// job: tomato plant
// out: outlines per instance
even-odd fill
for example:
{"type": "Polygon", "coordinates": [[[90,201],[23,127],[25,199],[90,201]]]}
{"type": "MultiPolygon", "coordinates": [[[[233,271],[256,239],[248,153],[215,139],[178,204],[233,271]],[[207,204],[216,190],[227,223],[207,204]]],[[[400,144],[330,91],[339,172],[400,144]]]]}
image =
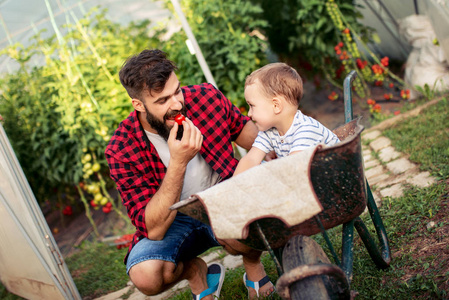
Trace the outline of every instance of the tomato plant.
{"type": "MultiPolygon", "coordinates": [[[[244,97],[244,83],[246,76],[263,65],[267,62],[265,51],[267,47],[266,41],[262,40],[260,32],[268,26],[267,22],[261,18],[262,10],[260,6],[245,0],[228,1],[216,0],[205,1],[201,0],[183,0],[182,7],[185,15],[200,47],[204,57],[219,88],[227,98],[239,107],[246,104],[244,97]]],[[[170,58],[177,63],[179,69],[177,73],[183,85],[203,83],[205,79],[195,56],[191,55],[185,44],[187,37],[181,29],[171,37],[164,46],[164,50],[170,54],[170,58]]],[[[172,8],[170,1],[166,0],[168,7],[172,8]]]]}
{"type": "Polygon", "coordinates": [[[39,203],[43,204],[49,202],[55,204],[60,194],[68,188],[70,194],[77,195],[81,198],[88,214],[90,206],[86,196],[90,199],[99,194],[101,199],[95,205],[111,202],[114,210],[121,214],[107,190],[114,186],[108,175],[108,169],[104,154],[104,150],[114,130],[132,109],[131,103],[118,78],[118,72],[125,58],[146,48],[158,47],[160,31],[155,31],[153,37],[148,37],[147,30],[150,22],[131,23],[126,26],[115,24],[104,17],[104,12],[94,8],[82,19],[72,18],[71,23],[67,24],[65,36],[57,28],[53,28],[58,34],[44,40],[38,32],[33,38],[30,46],[26,48],[19,44],[15,44],[3,50],[0,54],[8,55],[18,63],[18,72],[3,75],[0,79],[3,91],[0,95],[0,113],[3,117],[3,126],[39,203]],[[36,66],[30,63],[33,57],[43,64],[36,66]]]}

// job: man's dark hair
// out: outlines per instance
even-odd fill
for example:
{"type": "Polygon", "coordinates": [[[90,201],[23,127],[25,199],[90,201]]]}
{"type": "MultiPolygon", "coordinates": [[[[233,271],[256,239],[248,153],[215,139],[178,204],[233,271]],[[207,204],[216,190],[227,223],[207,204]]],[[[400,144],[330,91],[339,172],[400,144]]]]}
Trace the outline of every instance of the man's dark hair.
{"type": "Polygon", "coordinates": [[[147,88],[151,95],[152,91],[156,92],[160,92],[164,89],[165,85],[173,71],[177,69],[176,65],[167,58],[167,54],[160,50],[154,49],[156,50],[143,50],[140,54],[132,56],[124,63],[119,73],[120,82],[124,87],[131,98],[135,98],[141,100],[142,92],[147,88]]]}

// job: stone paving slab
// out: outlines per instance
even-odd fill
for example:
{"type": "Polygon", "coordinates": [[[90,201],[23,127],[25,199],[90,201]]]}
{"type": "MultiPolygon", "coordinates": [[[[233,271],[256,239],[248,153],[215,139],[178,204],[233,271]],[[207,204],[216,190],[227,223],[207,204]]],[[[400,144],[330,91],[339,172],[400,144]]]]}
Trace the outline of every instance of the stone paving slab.
{"type": "Polygon", "coordinates": [[[381,135],[381,131],[377,130],[373,130],[375,131],[368,132],[363,134],[362,137],[365,140],[373,140],[380,136],[381,135]]]}
{"type": "Polygon", "coordinates": [[[401,153],[396,151],[395,150],[392,146],[389,146],[379,151],[379,157],[382,162],[389,162],[401,156],[401,153]]]}
{"type": "Polygon", "coordinates": [[[371,149],[366,147],[367,146],[362,146],[362,156],[364,157],[368,155],[371,155],[371,149]]]}
{"type": "Polygon", "coordinates": [[[399,183],[404,183],[410,178],[416,175],[417,175],[418,171],[417,169],[412,169],[398,175],[389,176],[387,180],[382,181],[377,184],[378,189],[379,188],[383,188],[386,187],[399,183]]]}
{"type": "Polygon", "coordinates": [[[422,172],[412,177],[407,179],[407,183],[415,185],[422,188],[427,187],[435,183],[437,183],[436,182],[435,178],[432,177],[429,172],[422,172]]]}
{"type": "Polygon", "coordinates": [[[131,287],[129,286],[128,286],[124,288],[115,292],[108,294],[98,298],[95,299],[97,300],[110,300],[121,299],[121,296],[125,294],[129,291],[131,287]]]}
{"type": "Polygon", "coordinates": [[[223,264],[226,269],[234,269],[238,267],[243,266],[243,259],[241,255],[237,256],[227,255],[223,260],[223,264]]]}
{"type": "Polygon", "coordinates": [[[380,151],[382,149],[390,146],[391,145],[391,141],[388,138],[381,136],[370,143],[370,147],[376,152],[380,151]]]}
{"type": "Polygon", "coordinates": [[[376,177],[385,173],[384,169],[382,165],[379,165],[375,167],[367,170],[365,171],[365,175],[369,182],[370,181],[372,180],[376,177]]]}
{"type": "Polygon", "coordinates": [[[373,160],[366,161],[365,159],[365,163],[364,166],[366,170],[374,167],[380,165],[380,162],[377,160],[373,159],[373,160]]]}
{"type": "Polygon", "coordinates": [[[386,166],[388,170],[389,170],[394,174],[400,174],[405,172],[411,169],[416,168],[416,165],[410,162],[407,158],[403,157],[388,163],[386,166]]]}
{"type": "Polygon", "coordinates": [[[375,157],[374,157],[370,154],[366,154],[368,155],[363,155],[364,162],[369,162],[373,160],[376,160],[375,157]]]}
{"type": "Polygon", "coordinates": [[[384,173],[372,178],[368,178],[367,176],[368,183],[370,184],[370,186],[378,185],[379,183],[389,179],[391,177],[388,174],[384,173]]]}
{"type": "Polygon", "coordinates": [[[382,197],[390,197],[394,198],[401,197],[403,194],[403,187],[401,183],[399,183],[390,187],[380,190],[380,193],[382,197]]]}

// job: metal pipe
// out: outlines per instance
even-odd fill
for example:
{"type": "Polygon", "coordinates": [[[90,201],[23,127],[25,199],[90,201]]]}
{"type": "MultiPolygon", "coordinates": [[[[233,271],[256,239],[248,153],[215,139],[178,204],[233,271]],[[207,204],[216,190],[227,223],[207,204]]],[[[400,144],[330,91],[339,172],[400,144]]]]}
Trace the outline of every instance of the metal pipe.
{"type": "Polygon", "coordinates": [[[363,0],[366,4],[371,10],[379,20],[386,29],[391,35],[398,43],[406,58],[408,56],[408,52],[409,52],[403,45],[401,40],[397,37],[387,25],[384,21],[383,19],[377,12],[369,3],[367,0],[363,0]]]}
{"type": "Polygon", "coordinates": [[[256,221],[256,226],[259,234],[265,246],[269,252],[274,262],[277,269],[278,274],[280,277],[283,273],[283,269],[279,261],[269,243],[259,223],[259,222],[256,221]]]}
{"type": "Polygon", "coordinates": [[[326,243],[328,248],[332,255],[335,263],[338,265],[340,265],[340,261],[333,246],[321,221],[318,215],[314,217],[320,229],[322,235],[325,240],[326,243]]]}
{"type": "Polygon", "coordinates": [[[218,87],[208,66],[204,58],[200,48],[192,31],[183,13],[180,5],[178,0],[171,0],[172,3],[177,14],[180,19],[182,26],[195,51],[195,55],[206,78],[207,82],[213,84],[218,90],[218,87]]]}
{"type": "Polygon", "coordinates": [[[352,98],[352,83],[355,79],[357,76],[357,72],[354,70],[348,74],[344,80],[343,89],[344,87],[344,101],[345,119],[345,123],[348,123],[353,120],[352,98]]]}
{"type": "Polygon", "coordinates": [[[352,280],[354,251],[353,250],[354,244],[353,246],[354,224],[354,220],[350,221],[350,222],[343,224],[342,247],[342,258],[341,267],[346,275],[349,284],[352,280]]]}

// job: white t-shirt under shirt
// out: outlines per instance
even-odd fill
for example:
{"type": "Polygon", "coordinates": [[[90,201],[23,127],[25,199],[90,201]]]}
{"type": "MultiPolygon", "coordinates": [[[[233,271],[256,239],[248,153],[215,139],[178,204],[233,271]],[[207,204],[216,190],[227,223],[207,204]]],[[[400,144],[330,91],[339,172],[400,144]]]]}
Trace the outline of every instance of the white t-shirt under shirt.
{"type": "MultiPolygon", "coordinates": [[[[199,153],[188,163],[184,179],[184,183],[180,200],[184,200],[188,198],[193,194],[200,192],[216,184],[219,180],[219,175],[209,166],[201,155],[199,153]]],[[[156,149],[162,161],[166,167],[168,167],[170,156],[168,145],[164,138],[157,134],[145,131],[150,141],[156,149]]]]}
{"type": "Polygon", "coordinates": [[[252,146],[257,148],[267,153],[274,150],[278,157],[283,157],[287,156],[292,152],[303,150],[321,143],[330,146],[334,145],[339,142],[338,137],[331,131],[315,119],[305,115],[298,109],[292,124],[284,136],[281,136],[276,128],[272,128],[266,131],[260,131],[255,141],[252,146]]]}

